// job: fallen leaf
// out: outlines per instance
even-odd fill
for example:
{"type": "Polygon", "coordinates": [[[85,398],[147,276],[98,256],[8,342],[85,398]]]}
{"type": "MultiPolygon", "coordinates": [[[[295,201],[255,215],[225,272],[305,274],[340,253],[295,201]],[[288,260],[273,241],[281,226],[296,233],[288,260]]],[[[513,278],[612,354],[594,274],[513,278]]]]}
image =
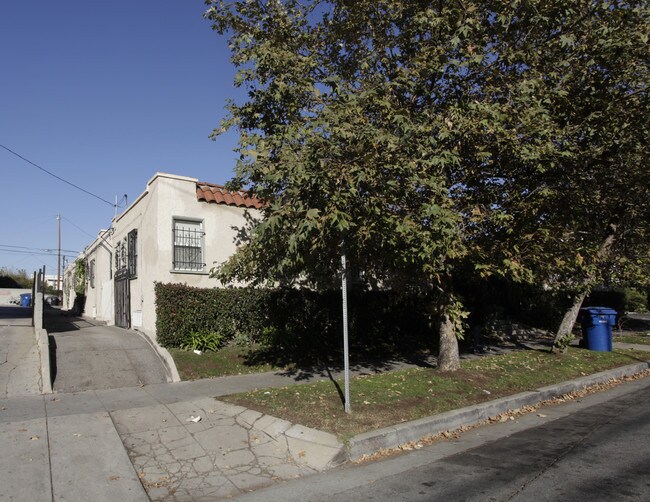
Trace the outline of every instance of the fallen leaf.
{"type": "Polygon", "coordinates": [[[17,431],[19,432],[27,432],[27,429],[23,428],[22,428],[17,431]]]}
{"type": "Polygon", "coordinates": [[[306,452],[304,451],[302,451],[298,453],[298,455],[300,458],[304,458],[306,456],[306,452]]]}
{"type": "Polygon", "coordinates": [[[108,477],[108,480],[112,481],[116,481],[120,479],[120,476],[116,475],[112,475],[108,477]]]}

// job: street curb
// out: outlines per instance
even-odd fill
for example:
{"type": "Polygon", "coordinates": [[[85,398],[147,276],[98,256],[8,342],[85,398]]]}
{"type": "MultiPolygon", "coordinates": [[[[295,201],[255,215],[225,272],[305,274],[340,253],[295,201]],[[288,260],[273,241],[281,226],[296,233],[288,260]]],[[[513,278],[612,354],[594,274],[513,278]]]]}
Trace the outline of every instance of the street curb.
{"type": "Polygon", "coordinates": [[[382,450],[396,448],[407,443],[419,440],[423,437],[478,424],[489,418],[514,409],[538,404],[543,401],[576,391],[582,390],[590,386],[639,373],[650,368],[650,361],[612,369],[558,384],[539,388],[532,391],[525,392],[429,417],[360,434],[350,439],[347,446],[348,460],[354,461],[382,450]]]}
{"type": "Polygon", "coordinates": [[[131,330],[141,336],[155,352],[163,364],[167,371],[167,379],[168,383],[176,383],[181,381],[181,379],[174,361],[169,351],[155,342],[146,334],[138,330],[131,330]]]}

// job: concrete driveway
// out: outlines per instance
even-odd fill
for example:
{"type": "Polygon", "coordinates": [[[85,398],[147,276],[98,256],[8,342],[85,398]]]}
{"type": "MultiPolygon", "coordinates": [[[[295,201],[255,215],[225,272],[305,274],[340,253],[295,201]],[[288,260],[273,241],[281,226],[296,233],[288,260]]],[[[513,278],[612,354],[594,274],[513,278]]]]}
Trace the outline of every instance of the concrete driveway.
{"type": "Polygon", "coordinates": [[[161,358],[144,335],[135,331],[123,329],[98,322],[67,315],[67,312],[48,308],[45,313],[45,328],[49,333],[53,365],[53,391],[58,392],[74,392],[132,387],[173,381],[171,374],[161,358]]]}

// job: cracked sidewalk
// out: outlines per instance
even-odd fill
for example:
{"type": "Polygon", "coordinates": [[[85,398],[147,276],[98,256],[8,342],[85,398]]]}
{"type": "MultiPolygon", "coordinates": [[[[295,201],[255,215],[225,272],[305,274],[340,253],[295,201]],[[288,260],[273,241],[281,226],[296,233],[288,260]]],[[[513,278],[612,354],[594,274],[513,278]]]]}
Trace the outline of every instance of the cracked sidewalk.
{"type": "Polygon", "coordinates": [[[321,471],[334,464],[343,447],[332,435],[296,426],[286,421],[209,398],[204,398],[164,405],[160,404],[143,408],[114,411],[111,415],[138,475],[151,500],[160,501],[211,500],[235,496],[270,484],[277,481],[295,478],[321,471]],[[202,417],[199,422],[188,421],[190,417],[202,417]]]}

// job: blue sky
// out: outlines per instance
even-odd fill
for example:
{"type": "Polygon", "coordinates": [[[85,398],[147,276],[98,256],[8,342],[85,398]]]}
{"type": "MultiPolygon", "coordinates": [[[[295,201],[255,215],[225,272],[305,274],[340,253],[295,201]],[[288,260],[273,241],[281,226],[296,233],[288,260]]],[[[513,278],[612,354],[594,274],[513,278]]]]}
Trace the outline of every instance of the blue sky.
{"type": "MultiPolygon", "coordinates": [[[[109,201],[126,194],[131,202],[145,189],[147,181],[158,171],[195,177],[212,183],[223,183],[231,177],[235,161],[236,136],[233,132],[213,142],[207,137],[225,114],[225,100],[242,94],[232,84],[235,70],[229,61],[227,41],[212,31],[209,22],[202,18],[205,7],[202,0],[112,0],[108,3],[73,0],[39,3],[12,0],[0,4],[0,143],[53,173],[109,201]]],[[[48,273],[56,273],[57,255],[40,255],[38,249],[57,249],[57,213],[62,215],[62,249],[81,251],[101,228],[107,228],[115,211],[110,205],[61,182],[0,148],[0,266],[33,271],[45,265],[48,273]]]]}

